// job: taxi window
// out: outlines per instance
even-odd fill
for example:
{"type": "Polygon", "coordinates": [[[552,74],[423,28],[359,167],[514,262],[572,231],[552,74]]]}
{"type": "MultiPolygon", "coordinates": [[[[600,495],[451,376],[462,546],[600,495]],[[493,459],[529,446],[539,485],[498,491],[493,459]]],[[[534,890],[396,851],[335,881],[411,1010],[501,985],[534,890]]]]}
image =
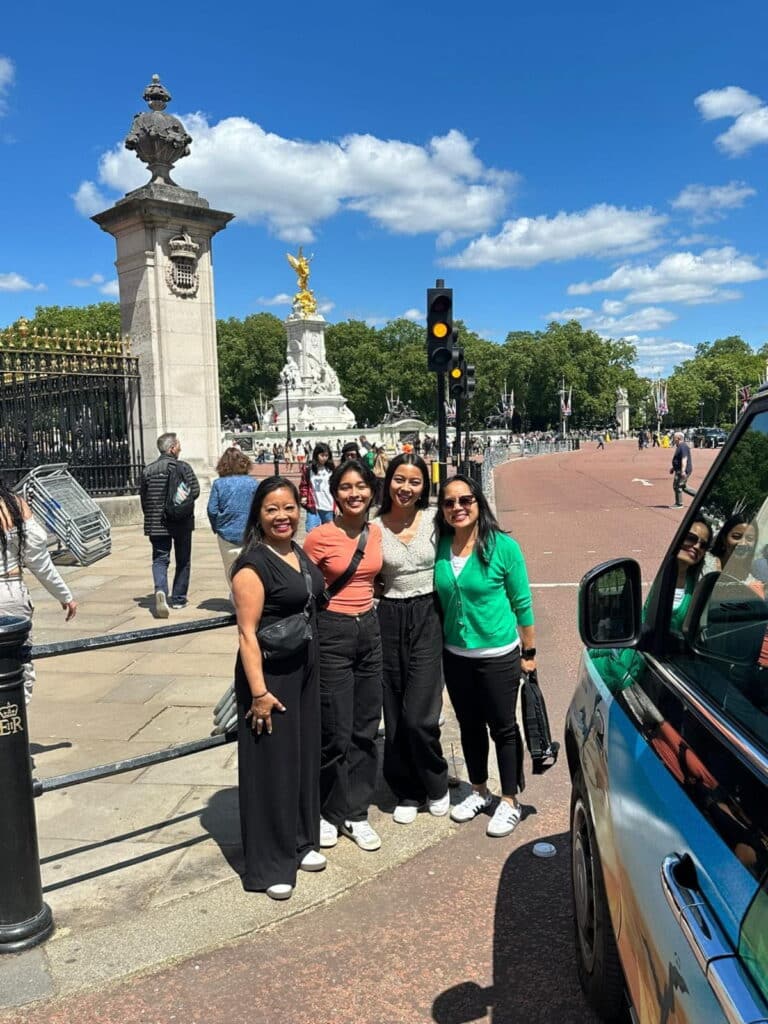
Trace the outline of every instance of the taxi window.
{"type": "Polygon", "coordinates": [[[764,753],[768,752],[768,495],[768,412],[756,415],[703,496],[698,510],[704,527],[691,526],[691,531],[706,536],[706,524],[711,529],[707,553],[703,553],[700,540],[687,533],[678,556],[676,611],[672,612],[671,632],[682,633],[683,643],[670,643],[669,659],[695,688],[704,693],[722,715],[728,719],[764,753]]]}

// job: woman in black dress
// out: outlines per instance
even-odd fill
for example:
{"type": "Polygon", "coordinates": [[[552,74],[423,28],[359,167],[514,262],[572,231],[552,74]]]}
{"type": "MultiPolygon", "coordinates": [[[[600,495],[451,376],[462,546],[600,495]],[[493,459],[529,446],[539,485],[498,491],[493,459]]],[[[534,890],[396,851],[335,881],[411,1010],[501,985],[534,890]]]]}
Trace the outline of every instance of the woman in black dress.
{"type": "Polygon", "coordinates": [[[273,899],[289,899],[295,885],[297,868],[318,872],[326,866],[326,859],[319,851],[320,806],[319,801],[320,732],[319,684],[314,600],[311,618],[313,638],[303,650],[282,659],[264,659],[256,630],[302,611],[308,601],[305,573],[309,573],[314,597],[323,592],[323,577],[293,540],[300,518],[299,496],[294,484],[282,477],[271,477],[257,488],[247,523],[243,550],[232,569],[232,592],[237,615],[239,648],[235,671],[235,685],[238,709],[239,790],[242,839],[245,858],[244,889],[265,892],[273,899]]]}

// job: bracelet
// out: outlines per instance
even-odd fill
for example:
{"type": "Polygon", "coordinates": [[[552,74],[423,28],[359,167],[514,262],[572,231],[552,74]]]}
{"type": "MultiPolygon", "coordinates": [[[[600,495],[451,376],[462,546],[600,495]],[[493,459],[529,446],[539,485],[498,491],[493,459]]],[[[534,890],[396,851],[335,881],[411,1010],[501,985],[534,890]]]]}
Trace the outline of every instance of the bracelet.
{"type": "Polygon", "coordinates": [[[537,650],[534,646],[533,648],[521,649],[521,658],[526,660],[530,660],[536,657],[537,650]]]}
{"type": "Polygon", "coordinates": [[[260,699],[267,695],[269,691],[270,690],[266,689],[265,690],[262,694],[256,695],[252,695],[252,699],[260,699]]]}

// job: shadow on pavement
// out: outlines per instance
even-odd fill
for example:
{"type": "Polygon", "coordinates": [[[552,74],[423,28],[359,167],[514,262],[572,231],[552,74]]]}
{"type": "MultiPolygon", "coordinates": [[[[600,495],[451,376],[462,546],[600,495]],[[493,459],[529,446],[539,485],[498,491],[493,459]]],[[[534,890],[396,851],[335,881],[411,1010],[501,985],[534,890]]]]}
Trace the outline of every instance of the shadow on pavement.
{"type": "Polygon", "coordinates": [[[563,1024],[597,1024],[598,1019],[587,1008],[578,983],[574,962],[569,865],[570,843],[568,833],[537,839],[551,843],[558,849],[555,858],[539,859],[532,854],[533,843],[528,843],[513,852],[503,866],[495,905],[493,950],[493,984],[486,988],[469,979],[440,994],[433,1002],[432,1019],[438,1024],[467,1024],[490,1016],[495,1024],[512,1024],[524,1020],[532,1024],[556,1021],[563,1024]]]}
{"type": "Polygon", "coordinates": [[[245,870],[245,865],[240,832],[239,803],[238,787],[231,787],[214,792],[200,814],[200,824],[217,844],[223,856],[235,874],[242,876],[245,870]]]}

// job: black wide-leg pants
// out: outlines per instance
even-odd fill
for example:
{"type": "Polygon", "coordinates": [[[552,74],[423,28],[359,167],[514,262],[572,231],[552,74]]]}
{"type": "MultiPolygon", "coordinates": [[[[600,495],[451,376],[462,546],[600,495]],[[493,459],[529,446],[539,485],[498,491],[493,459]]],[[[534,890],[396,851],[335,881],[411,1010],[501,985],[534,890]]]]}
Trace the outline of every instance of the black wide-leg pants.
{"type": "Polygon", "coordinates": [[[256,735],[245,715],[251,706],[252,698],[239,657],[236,665],[235,684],[238,709],[239,798],[242,841],[245,857],[244,889],[261,892],[273,884],[295,884],[298,864],[307,852],[319,849],[320,804],[319,799],[320,739],[320,710],[317,648],[314,641],[307,655],[286,660],[264,672],[266,686],[285,705],[286,712],[272,712],[273,733],[256,735]]]}
{"type": "Polygon", "coordinates": [[[318,616],[320,655],[321,747],[320,796],[322,817],[338,827],[344,821],[366,821],[376,784],[377,768],[376,742],[382,707],[382,654],[379,624],[375,609],[363,614],[351,615],[324,610],[318,616]]]}
{"type": "Polygon", "coordinates": [[[401,805],[419,806],[428,799],[441,799],[447,791],[447,765],[442,753],[439,722],[443,685],[441,668],[443,637],[436,595],[430,594],[412,598],[380,600],[378,609],[383,651],[383,702],[385,729],[383,772],[386,781],[401,805]]]}
{"type": "Polygon", "coordinates": [[[520,652],[518,648],[500,657],[468,658],[444,650],[443,661],[446,684],[459,724],[461,739],[470,782],[477,785],[485,784],[488,777],[489,731],[496,748],[499,774],[503,796],[513,796],[524,787],[522,739],[516,717],[516,707],[521,674],[520,652]]]}

